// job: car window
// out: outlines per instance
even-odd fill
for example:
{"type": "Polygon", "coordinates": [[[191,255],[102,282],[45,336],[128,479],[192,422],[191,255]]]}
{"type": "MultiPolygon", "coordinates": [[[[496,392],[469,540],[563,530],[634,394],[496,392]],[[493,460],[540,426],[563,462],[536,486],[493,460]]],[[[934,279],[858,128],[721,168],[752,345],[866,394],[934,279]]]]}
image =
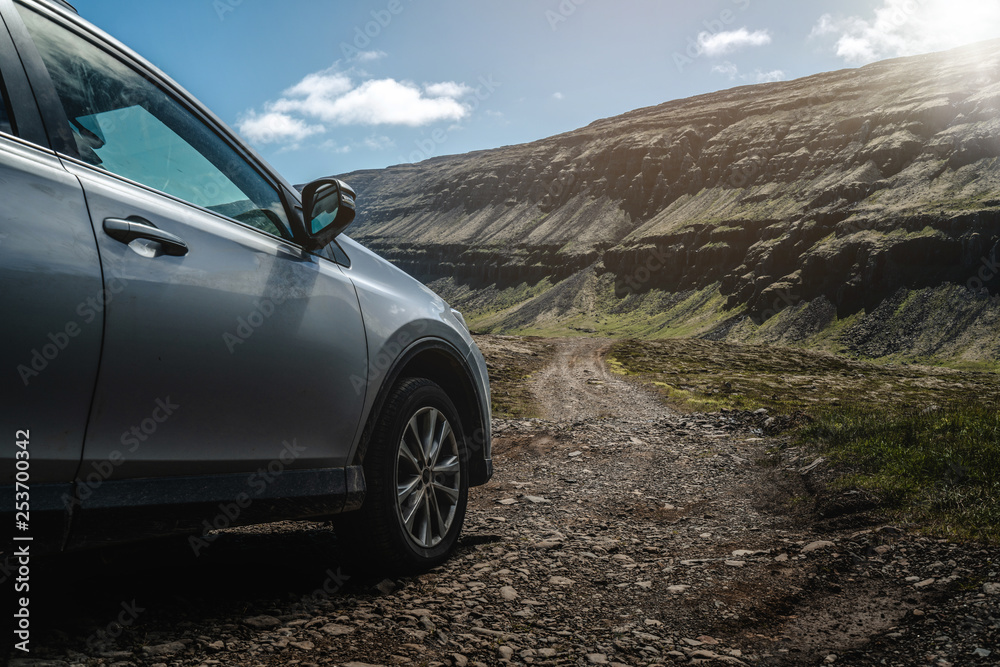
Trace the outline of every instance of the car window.
{"type": "Polygon", "coordinates": [[[7,100],[3,84],[2,76],[0,76],[0,132],[4,132],[9,134],[13,134],[10,116],[7,104],[7,100]]]}
{"type": "Polygon", "coordinates": [[[237,220],[273,235],[292,238],[287,216],[278,192],[214,131],[170,95],[123,62],[65,28],[31,10],[18,6],[60,97],[81,158],[92,165],[237,220]]]}

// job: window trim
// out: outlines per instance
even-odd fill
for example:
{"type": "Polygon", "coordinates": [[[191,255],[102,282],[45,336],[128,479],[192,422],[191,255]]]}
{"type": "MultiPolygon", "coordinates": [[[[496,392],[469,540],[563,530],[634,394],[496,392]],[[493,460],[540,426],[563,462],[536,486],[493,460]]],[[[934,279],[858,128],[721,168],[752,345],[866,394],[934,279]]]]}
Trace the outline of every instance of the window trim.
{"type": "MultiPolygon", "coordinates": [[[[54,22],[121,62],[173,100],[202,123],[265,181],[279,196],[291,228],[292,238],[286,239],[156,189],[104,170],[96,171],[209,213],[226,221],[257,232],[268,238],[300,247],[304,246],[305,235],[300,198],[284,180],[274,174],[253,151],[239,140],[219,118],[172,80],[114,38],[85,24],[80,17],[54,10],[50,5],[32,0],[16,0],[17,4],[54,22]]],[[[38,100],[43,122],[49,133],[52,147],[58,155],[90,169],[94,167],[80,159],[63,106],[47,69],[16,7],[15,0],[0,0],[0,14],[9,25],[17,25],[11,31],[15,46],[25,62],[28,80],[43,91],[38,100]]]]}
{"type": "Polygon", "coordinates": [[[18,54],[15,44],[4,17],[4,9],[10,0],[0,0],[0,69],[3,73],[2,82],[3,91],[10,117],[12,132],[3,134],[9,137],[14,137],[46,149],[51,148],[40,116],[35,94],[30,85],[23,63],[18,54]]]}

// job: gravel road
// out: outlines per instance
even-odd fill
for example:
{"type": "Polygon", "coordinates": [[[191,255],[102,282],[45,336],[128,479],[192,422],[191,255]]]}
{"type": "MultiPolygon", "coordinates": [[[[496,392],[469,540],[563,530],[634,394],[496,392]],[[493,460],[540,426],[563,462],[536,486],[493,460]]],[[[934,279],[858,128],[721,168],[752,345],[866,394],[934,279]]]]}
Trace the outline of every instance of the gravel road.
{"type": "MultiPolygon", "coordinates": [[[[12,665],[108,665],[125,666],[258,665],[546,665],[1000,665],[1000,560],[995,549],[948,543],[877,523],[848,492],[841,497],[821,489],[825,462],[761,434],[753,425],[763,416],[734,413],[683,415],[667,410],[646,390],[609,372],[603,360],[609,340],[556,340],[551,363],[535,376],[533,385],[543,418],[495,420],[496,477],[489,485],[472,491],[465,531],[455,558],[430,573],[398,580],[351,572],[348,555],[327,524],[291,522],[224,532],[197,558],[179,541],[58,560],[34,576],[51,584],[40,602],[35,660],[15,660],[12,665]]],[[[480,341],[488,358],[518,339],[488,337],[480,341]]]]}

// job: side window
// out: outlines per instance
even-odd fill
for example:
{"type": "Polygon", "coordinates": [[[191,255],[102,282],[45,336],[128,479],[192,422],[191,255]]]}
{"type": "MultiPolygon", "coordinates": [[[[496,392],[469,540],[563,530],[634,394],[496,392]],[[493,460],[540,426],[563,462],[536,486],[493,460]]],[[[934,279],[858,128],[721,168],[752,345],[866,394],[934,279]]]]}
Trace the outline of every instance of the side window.
{"type": "Polygon", "coordinates": [[[121,61],[72,32],[27,8],[17,6],[48,70],[64,108],[81,158],[90,164],[229,217],[276,236],[291,238],[289,222],[278,192],[214,131],[167,93],[121,61]]]}
{"type": "Polygon", "coordinates": [[[13,132],[3,83],[2,76],[0,76],[0,132],[11,134],[13,134],[13,132]]]}

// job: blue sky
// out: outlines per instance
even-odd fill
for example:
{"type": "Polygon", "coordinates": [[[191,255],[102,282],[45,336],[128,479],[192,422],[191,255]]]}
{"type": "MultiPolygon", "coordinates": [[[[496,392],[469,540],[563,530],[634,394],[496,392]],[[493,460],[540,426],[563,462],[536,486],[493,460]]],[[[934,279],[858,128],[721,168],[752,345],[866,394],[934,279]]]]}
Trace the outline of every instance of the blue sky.
{"type": "Polygon", "coordinates": [[[80,14],[150,59],[235,128],[292,182],[300,182],[321,176],[530,141],[581,127],[597,119],[687,96],[763,81],[792,79],[896,56],[933,51],[1000,36],[1000,5],[979,0],[845,0],[804,3],[787,0],[536,0],[365,0],[350,3],[325,0],[143,0],[74,0],[80,14]]]}

